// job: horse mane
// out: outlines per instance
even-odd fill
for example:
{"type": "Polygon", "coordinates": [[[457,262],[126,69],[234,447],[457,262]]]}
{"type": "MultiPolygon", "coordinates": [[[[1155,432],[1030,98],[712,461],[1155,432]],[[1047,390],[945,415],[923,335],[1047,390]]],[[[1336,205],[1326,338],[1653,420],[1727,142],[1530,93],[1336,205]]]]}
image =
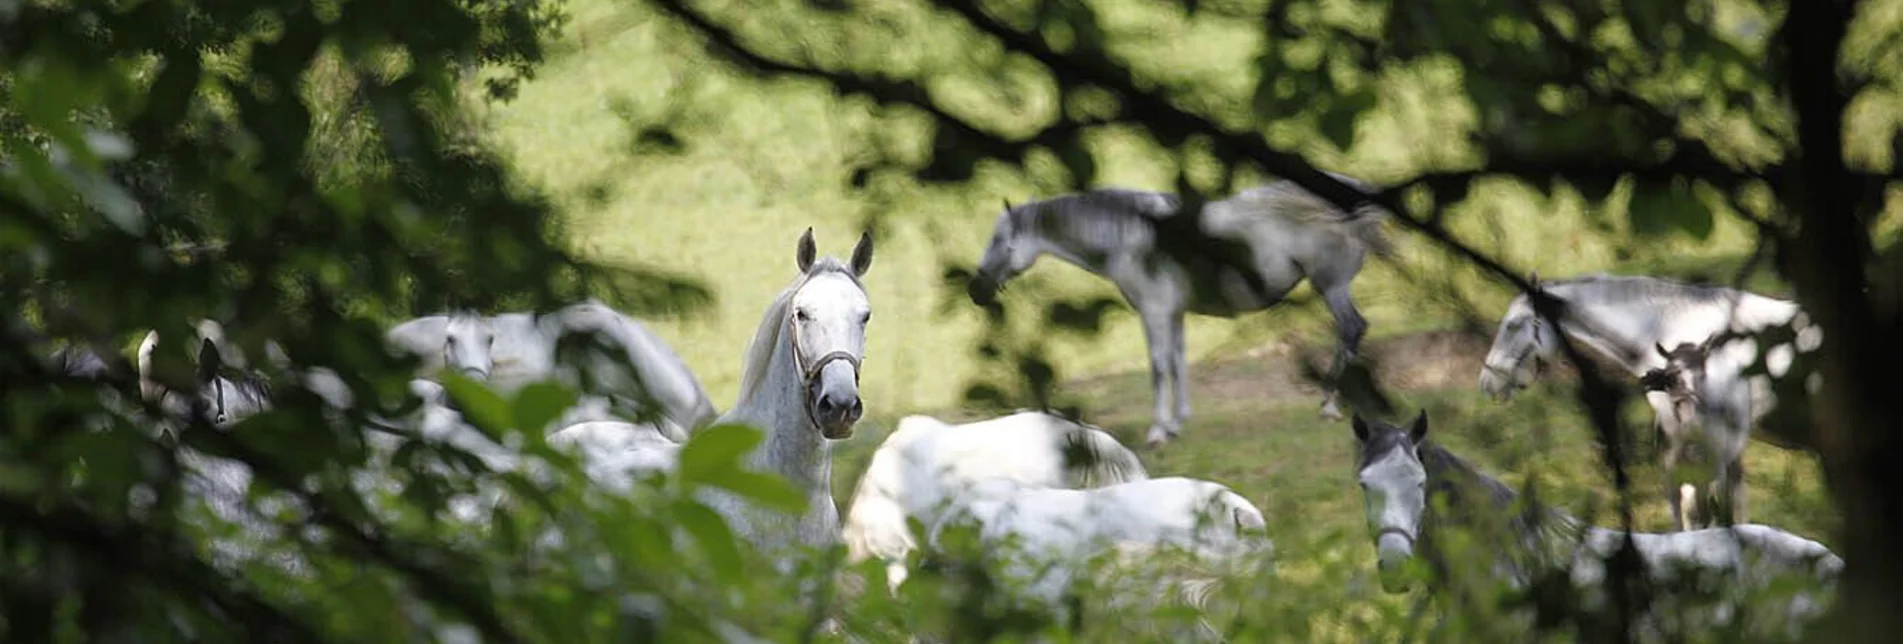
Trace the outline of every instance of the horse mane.
{"type": "Polygon", "coordinates": [[[1121,483],[1148,479],[1149,475],[1136,455],[1101,428],[1081,421],[1051,414],[1046,416],[1067,426],[1058,435],[1054,448],[1064,455],[1065,468],[1072,474],[1080,487],[1099,487],[1121,483]]]}
{"type": "Polygon", "coordinates": [[[834,257],[823,257],[815,260],[806,272],[795,278],[791,284],[780,292],[767,308],[743,358],[743,371],[735,408],[740,408],[757,393],[766,381],[767,371],[773,353],[780,340],[780,335],[787,316],[787,309],[793,296],[811,279],[830,273],[844,276],[862,289],[865,285],[844,263],[834,257]]]}
{"type": "Polygon", "coordinates": [[[1537,533],[1557,528],[1566,533],[1582,526],[1583,522],[1567,513],[1531,498],[1524,499],[1525,507],[1515,508],[1515,504],[1522,501],[1521,495],[1508,485],[1482,471],[1438,444],[1429,441],[1417,446],[1420,460],[1429,473],[1429,496],[1444,492],[1449,498],[1461,498],[1461,488],[1477,488],[1493,510],[1512,513],[1506,516],[1507,524],[1524,537],[1530,538],[1537,533]]]}
{"type": "Polygon", "coordinates": [[[1419,459],[1429,472],[1441,472],[1452,476],[1430,477],[1430,481],[1438,478],[1443,484],[1434,486],[1437,490],[1449,485],[1474,484],[1486,493],[1487,501],[1503,509],[1518,499],[1518,493],[1504,483],[1480,470],[1443,447],[1430,441],[1418,445],[1419,459]]]}

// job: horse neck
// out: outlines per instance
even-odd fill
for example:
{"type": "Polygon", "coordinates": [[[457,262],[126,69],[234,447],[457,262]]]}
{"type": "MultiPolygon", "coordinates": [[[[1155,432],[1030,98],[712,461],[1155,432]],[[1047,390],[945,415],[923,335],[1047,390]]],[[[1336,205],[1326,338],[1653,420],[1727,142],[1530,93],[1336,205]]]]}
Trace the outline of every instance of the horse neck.
{"type": "Polygon", "coordinates": [[[1436,531],[1450,526],[1483,531],[1480,543],[1489,543],[1500,556],[1495,565],[1508,572],[1515,572],[1528,553],[1542,547],[1548,542],[1549,532],[1554,526],[1570,526],[1574,521],[1562,513],[1542,507],[1530,511],[1516,507],[1517,495],[1494,496],[1490,490],[1501,484],[1437,447],[1423,447],[1420,451],[1422,462],[1427,472],[1429,500],[1419,537],[1423,548],[1437,558],[1443,555],[1433,545],[1436,531]],[[1433,501],[1436,496],[1445,497],[1447,514],[1439,514],[1433,501]],[[1537,522],[1528,519],[1534,516],[1540,517],[1537,522]]]}
{"type": "Polygon", "coordinates": [[[733,408],[719,420],[723,423],[736,422],[754,426],[766,433],[762,445],[750,456],[753,466],[782,475],[811,496],[830,495],[831,465],[830,446],[806,412],[803,385],[797,375],[789,336],[783,322],[778,342],[769,356],[764,381],[752,391],[744,392],[733,408]]]}
{"type": "Polygon", "coordinates": [[[1108,257],[1112,249],[1096,240],[1086,239],[1063,239],[1046,235],[1044,231],[1063,227],[1064,221],[1046,225],[1041,222],[1045,219],[1066,216],[1061,211],[1050,206],[1047,201],[1034,205],[1034,210],[1024,214],[1014,223],[1017,239],[1015,243],[1031,245],[1036,251],[1033,257],[1049,254],[1093,273],[1100,273],[1106,268],[1101,261],[1091,261],[1092,257],[1108,257]]]}
{"type": "Polygon", "coordinates": [[[1611,303],[1586,306],[1573,304],[1570,313],[1581,320],[1564,323],[1560,326],[1568,337],[1578,342],[1590,351],[1634,373],[1641,373],[1652,366],[1647,360],[1655,355],[1652,343],[1658,340],[1662,317],[1656,307],[1637,306],[1632,303],[1611,303]]]}

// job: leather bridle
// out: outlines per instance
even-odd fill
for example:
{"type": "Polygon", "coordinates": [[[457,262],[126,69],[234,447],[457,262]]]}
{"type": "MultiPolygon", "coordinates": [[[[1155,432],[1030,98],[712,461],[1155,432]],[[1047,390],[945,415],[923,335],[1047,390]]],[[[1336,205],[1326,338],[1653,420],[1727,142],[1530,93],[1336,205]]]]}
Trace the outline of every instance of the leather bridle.
{"type": "Polygon", "coordinates": [[[1539,334],[1542,323],[1540,317],[1534,316],[1529,321],[1532,327],[1530,332],[1532,336],[1523,349],[1517,353],[1508,366],[1503,368],[1483,363],[1483,369],[1503,379],[1508,387],[1514,387],[1516,375],[1519,369],[1540,346],[1541,341],[1539,334]]]}
{"type": "Polygon", "coordinates": [[[801,391],[803,406],[810,422],[816,427],[820,425],[814,416],[817,402],[814,398],[814,382],[826,366],[836,361],[844,361],[852,366],[855,387],[859,384],[862,357],[843,350],[836,350],[823,355],[809,365],[805,364],[797,327],[791,330],[790,344],[793,350],[793,360],[801,376],[801,391]]]}

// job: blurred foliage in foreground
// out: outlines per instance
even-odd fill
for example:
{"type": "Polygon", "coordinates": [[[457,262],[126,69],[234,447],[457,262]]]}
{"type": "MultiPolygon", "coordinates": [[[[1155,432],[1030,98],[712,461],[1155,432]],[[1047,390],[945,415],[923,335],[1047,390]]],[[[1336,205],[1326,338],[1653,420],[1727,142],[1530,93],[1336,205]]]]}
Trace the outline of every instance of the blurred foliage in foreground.
{"type": "MultiPolygon", "coordinates": [[[[655,270],[582,264],[562,247],[546,206],[519,187],[462,122],[470,68],[503,68],[481,91],[503,100],[540,59],[540,31],[562,23],[557,7],[540,3],[395,0],[381,3],[29,3],[0,6],[0,208],[0,295],[8,304],[0,366],[6,435],[0,446],[0,557],[5,640],[394,641],[480,637],[495,641],[734,640],[736,627],[776,641],[810,637],[828,614],[881,639],[932,629],[959,640],[1063,627],[991,602],[987,579],[948,565],[949,595],[927,573],[895,604],[868,567],[842,604],[831,601],[832,557],[813,557],[782,576],[707,520],[687,493],[720,477],[748,441],[746,430],[707,431],[688,448],[720,457],[624,496],[603,494],[528,431],[521,449],[557,464],[548,481],[484,468],[399,426],[406,445],[385,460],[363,436],[415,408],[404,386],[413,368],[380,347],[385,323],[453,306],[490,310],[544,309],[593,294],[636,314],[693,306],[707,294],[655,270]],[[231,344],[256,357],[272,339],[298,368],[326,367],[343,376],[355,404],[333,410],[282,367],[251,361],[274,377],[276,410],[220,430],[195,417],[168,434],[140,395],[119,350],[151,327],[161,332],[160,379],[190,391],[184,340],[199,317],[226,321],[231,344]],[[249,505],[283,530],[234,567],[213,559],[210,544],[239,530],[181,484],[181,453],[238,459],[255,475],[249,505]],[[504,484],[514,499],[476,527],[444,520],[448,500],[486,481],[504,484]],[[87,347],[113,362],[101,378],[73,378],[44,360],[54,346],[87,347]],[[368,470],[399,477],[403,493],[390,498],[355,483],[368,470]]],[[[935,125],[929,151],[873,157],[863,175],[930,182],[967,181],[985,160],[1054,165],[1077,187],[1093,181],[1086,137],[1108,128],[1133,128],[1183,158],[1179,191],[1215,195],[1256,174],[1287,176],[1337,200],[1356,200],[1288,149],[1346,148],[1387,79],[1449,71],[1478,117],[1446,137],[1467,144],[1415,163],[1419,175],[1378,198],[1459,255],[1440,218],[1483,175],[1501,174],[1593,201],[1620,195],[1638,232],[1707,235],[1718,213],[1753,220],[1831,334],[1867,354],[1827,373],[1845,393],[1826,453],[1845,512],[1858,605],[1877,606],[1900,577],[1879,551],[1885,483],[1854,457],[1893,453],[1869,429],[1898,418],[1871,401],[1868,363],[1894,354],[1894,307],[1880,278],[1869,303],[1825,287],[1879,276],[1871,230],[1894,167],[1894,148],[1842,150],[1844,115],[1861,101],[1894,105],[1899,66],[1894,3],[1819,3],[1785,7],[1747,3],[1192,2],[1170,19],[1264,25],[1264,56],[1241,94],[1213,80],[1176,87],[1147,82],[1138,29],[1104,24],[1090,3],[939,3],[928,24],[808,31],[809,39],[758,38],[797,27],[860,24],[877,8],[832,2],[722,5],[653,0],[652,7],[746,69],[816,79],[935,125]],[[933,98],[932,83],[1030,67],[1021,92],[1044,96],[1048,118],[1027,133],[975,122],[933,98]],[[988,61],[908,61],[864,56],[941,28],[980,37],[988,61]],[[785,51],[828,35],[840,41],[785,51]]],[[[1401,612],[1337,620],[1347,598],[1276,591],[1266,575],[1229,597],[1249,624],[1232,635],[1305,641],[1316,618],[1365,636],[1404,624],[1401,612]]],[[[477,387],[453,385],[452,397],[486,432],[517,436],[552,414],[544,392],[503,402],[477,387]]],[[[1049,400],[1049,367],[994,346],[987,351],[1030,384],[981,390],[1000,400],[1049,400]]],[[[1612,408],[1613,389],[1587,379],[1582,401],[1612,408]]],[[[1492,259],[1467,253],[1466,260],[1508,277],[1492,259]]],[[[771,486],[737,491],[775,499],[771,486]]],[[[1619,433],[1610,411],[1599,430],[1619,433]]]]}

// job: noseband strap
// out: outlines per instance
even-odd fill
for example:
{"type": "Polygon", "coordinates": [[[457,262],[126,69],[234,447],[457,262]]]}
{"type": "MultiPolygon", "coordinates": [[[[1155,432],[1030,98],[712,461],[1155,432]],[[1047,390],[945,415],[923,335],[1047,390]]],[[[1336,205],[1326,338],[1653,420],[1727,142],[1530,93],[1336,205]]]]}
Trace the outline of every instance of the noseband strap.
{"type": "Polygon", "coordinates": [[[1384,527],[1377,531],[1374,536],[1376,542],[1378,543],[1383,536],[1392,535],[1400,536],[1407,541],[1411,548],[1414,544],[1416,540],[1415,535],[1399,527],[1390,526],[1384,527]]]}
{"type": "Polygon", "coordinates": [[[812,383],[817,379],[824,368],[835,361],[843,361],[852,366],[855,386],[859,384],[862,358],[848,351],[838,350],[822,355],[809,365],[805,363],[797,329],[788,329],[795,367],[800,373],[802,403],[809,421],[816,427],[820,425],[814,417],[815,404],[812,383]]]}

